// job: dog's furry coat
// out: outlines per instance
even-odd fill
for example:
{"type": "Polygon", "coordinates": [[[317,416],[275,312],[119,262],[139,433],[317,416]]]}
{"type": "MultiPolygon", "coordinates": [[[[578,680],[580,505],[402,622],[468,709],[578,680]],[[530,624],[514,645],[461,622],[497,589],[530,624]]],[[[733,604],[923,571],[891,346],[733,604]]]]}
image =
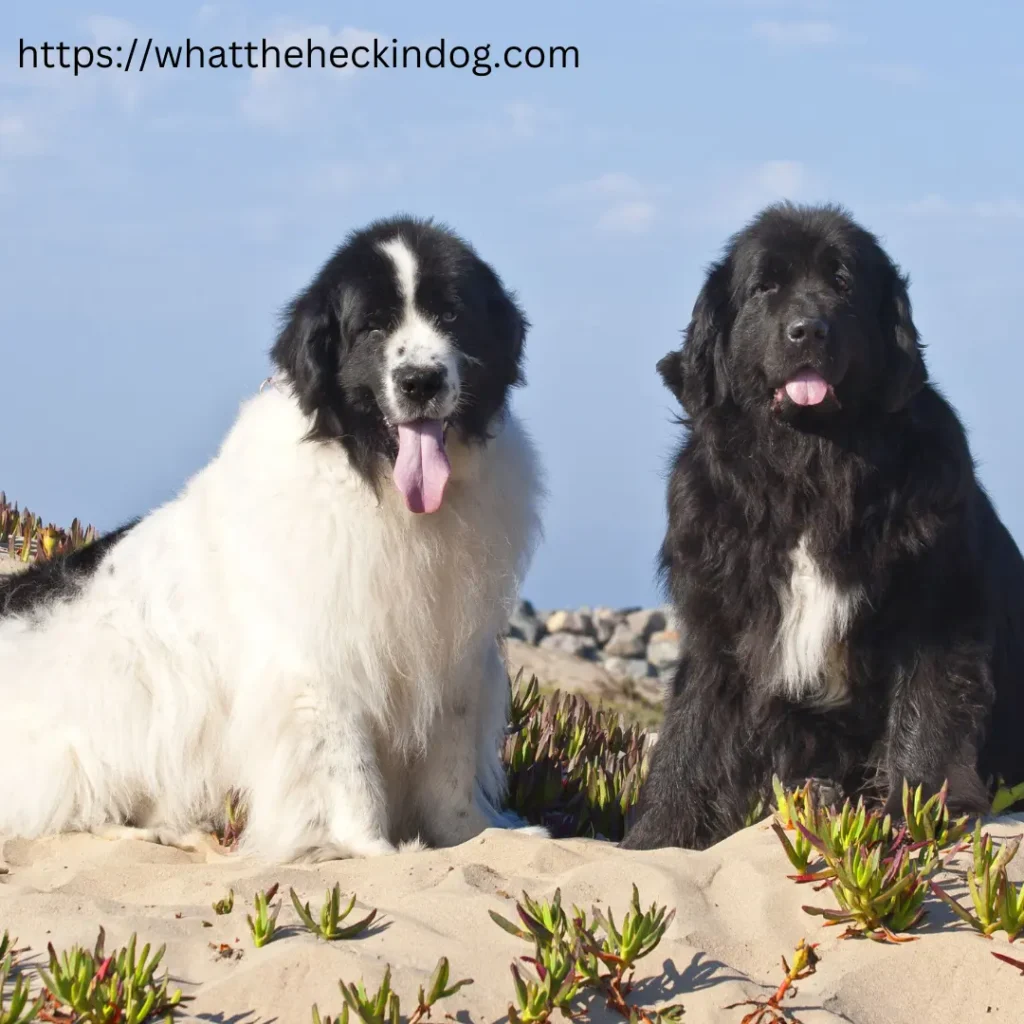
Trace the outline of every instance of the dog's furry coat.
{"type": "Polygon", "coordinates": [[[812,776],[828,780],[842,792],[875,792],[897,813],[903,779],[933,791],[948,779],[951,807],[981,812],[998,775],[1015,784],[1024,778],[1024,560],[976,478],[964,430],[951,406],[929,385],[904,279],[874,238],[837,208],[770,208],[732,240],[723,259],[710,269],[680,351],[667,355],[658,368],[685,408],[689,432],[678,452],[670,481],[663,566],[681,622],[683,655],[627,847],[706,846],[741,826],[756,797],[767,793],[773,773],[792,785],[812,776]]]}
{"type": "MultiPolygon", "coordinates": [[[[247,402],[217,457],[171,502],[99,546],[7,581],[0,593],[0,654],[0,832],[33,836],[67,829],[115,833],[128,824],[172,843],[216,820],[229,788],[241,789],[249,809],[242,850],[275,860],[383,853],[416,836],[439,846],[461,842],[502,818],[503,770],[500,757],[509,688],[498,640],[538,535],[539,470],[533,449],[498,387],[487,439],[465,439],[454,422],[446,445],[451,468],[444,504],[432,515],[412,515],[388,480],[371,480],[337,441],[310,436],[315,425],[286,369],[278,383],[247,402]]],[[[420,244],[406,221],[380,229],[408,238],[411,252],[420,244]]],[[[456,244],[439,232],[433,243],[456,244]]]]}

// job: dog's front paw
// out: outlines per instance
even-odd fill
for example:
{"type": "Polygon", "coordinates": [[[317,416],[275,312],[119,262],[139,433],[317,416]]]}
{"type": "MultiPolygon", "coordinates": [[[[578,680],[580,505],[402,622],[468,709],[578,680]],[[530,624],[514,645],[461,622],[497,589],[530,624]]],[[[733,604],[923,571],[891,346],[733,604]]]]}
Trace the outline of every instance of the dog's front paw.
{"type": "Polygon", "coordinates": [[[842,785],[835,780],[817,777],[800,778],[784,785],[784,788],[790,791],[798,791],[808,787],[816,807],[840,807],[847,795],[842,785]]]}
{"type": "Polygon", "coordinates": [[[537,825],[530,825],[526,820],[516,813],[508,809],[495,811],[488,815],[491,819],[489,823],[491,827],[516,831],[526,834],[547,838],[551,838],[550,832],[546,827],[537,825]]]}
{"type": "Polygon", "coordinates": [[[327,843],[308,848],[297,860],[302,863],[313,864],[331,861],[393,855],[399,852],[397,847],[385,839],[352,839],[341,842],[327,843]]]}
{"type": "Polygon", "coordinates": [[[552,835],[546,827],[538,825],[523,825],[519,826],[512,826],[513,830],[521,834],[532,836],[545,839],[551,839],[552,835]]]}

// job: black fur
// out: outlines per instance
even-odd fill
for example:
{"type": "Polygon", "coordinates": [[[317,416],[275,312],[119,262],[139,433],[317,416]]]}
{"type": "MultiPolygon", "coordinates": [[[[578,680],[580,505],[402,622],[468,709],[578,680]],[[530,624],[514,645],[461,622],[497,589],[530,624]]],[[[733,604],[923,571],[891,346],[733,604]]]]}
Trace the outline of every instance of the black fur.
{"type": "Polygon", "coordinates": [[[69,600],[76,596],[87,582],[97,571],[104,558],[139,520],[133,520],[82,548],[46,562],[35,562],[23,571],[0,577],[0,616],[22,614],[54,601],[69,600]]]}
{"type": "Polygon", "coordinates": [[[977,481],[962,423],[928,380],[904,278],[876,241],[837,207],[771,207],[730,241],[723,259],[711,268],[681,346],[658,364],[666,385],[682,400],[688,428],[671,475],[662,566],[681,622],[682,656],[640,804],[625,841],[626,847],[707,846],[741,826],[755,796],[765,791],[774,772],[789,783],[813,777],[835,780],[843,793],[876,795],[897,811],[903,778],[933,790],[948,778],[953,808],[983,812],[995,777],[1024,782],[1024,559],[977,481]],[[842,643],[833,649],[848,683],[848,699],[841,707],[786,700],[772,683],[773,649],[791,573],[791,554],[801,536],[820,571],[840,587],[864,592],[842,643]],[[826,401],[817,407],[794,406],[780,386],[808,366],[831,385],[826,401]],[[830,328],[827,339],[794,345],[786,330],[798,317],[818,317],[830,328]]]}
{"type": "Polygon", "coordinates": [[[383,345],[389,330],[400,320],[403,310],[391,261],[377,246],[399,234],[418,257],[419,276],[415,300],[418,308],[443,326],[464,357],[460,408],[449,424],[468,441],[486,440],[488,425],[504,406],[510,388],[522,383],[521,358],[528,322],[496,274],[466,242],[447,229],[428,221],[398,217],[380,221],[354,233],[330,258],[307,289],[294,299],[284,314],[283,327],[272,350],[272,359],[291,381],[304,412],[314,418],[312,439],[342,442],[354,466],[375,487],[398,451],[381,409],[383,345]]]}

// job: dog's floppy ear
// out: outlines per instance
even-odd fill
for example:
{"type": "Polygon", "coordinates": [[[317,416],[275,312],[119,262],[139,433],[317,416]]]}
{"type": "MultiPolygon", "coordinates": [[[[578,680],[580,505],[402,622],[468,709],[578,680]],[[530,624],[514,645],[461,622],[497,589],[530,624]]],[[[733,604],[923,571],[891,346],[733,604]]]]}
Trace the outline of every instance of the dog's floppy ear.
{"type": "Polygon", "coordinates": [[[903,409],[927,382],[928,377],[918,332],[914,323],[908,289],[909,280],[894,267],[891,274],[890,292],[886,299],[886,309],[883,316],[887,337],[887,361],[884,394],[885,405],[888,411],[893,412],[903,409]]]}
{"type": "Polygon", "coordinates": [[[488,316],[498,344],[491,357],[494,367],[512,387],[523,383],[521,364],[524,342],[530,325],[514,295],[506,291],[500,280],[490,267],[486,267],[489,285],[486,303],[488,316]]]}
{"type": "Polygon", "coordinates": [[[674,349],[657,362],[656,368],[665,385],[675,396],[681,400],[683,386],[682,353],[674,349]]]}
{"type": "Polygon", "coordinates": [[[306,293],[295,299],[283,313],[283,324],[270,354],[277,367],[287,375],[304,411],[308,413],[323,407],[327,398],[337,387],[336,377],[338,332],[337,321],[327,303],[313,297],[306,293]]]}
{"type": "Polygon", "coordinates": [[[666,385],[680,401],[685,411],[692,416],[724,402],[730,396],[725,355],[725,346],[729,327],[730,281],[731,271],[727,260],[712,266],[694,306],[690,322],[685,331],[682,349],[668,354],[656,366],[666,385]]]}

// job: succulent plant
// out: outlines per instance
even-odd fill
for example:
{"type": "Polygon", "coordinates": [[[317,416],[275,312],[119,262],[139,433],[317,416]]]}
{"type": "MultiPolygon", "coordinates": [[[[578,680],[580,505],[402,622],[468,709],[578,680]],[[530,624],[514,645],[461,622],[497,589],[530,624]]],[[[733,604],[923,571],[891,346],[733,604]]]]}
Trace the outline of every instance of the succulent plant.
{"type": "Polygon", "coordinates": [[[991,834],[982,834],[980,818],[976,823],[972,841],[972,859],[966,874],[973,912],[963,907],[947,892],[935,883],[931,885],[932,892],[952,909],[959,918],[988,938],[999,930],[1005,931],[1009,940],[1013,941],[1024,928],[1024,885],[1018,886],[1009,879],[1006,869],[1017,853],[1021,843],[1019,836],[995,848],[991,834]]]}
{"type": "MultiPolygon", "coordinates": [[[[836,909],[805,906],[805,912],[823,917],[830,924],[847,924],[846,936],[863,935],[882,941],[908,941],[898,935],[913,928],[924,915],[926,898],[936,889],[929,879],[943,866],[942,853],[960,842],[966,831],[966,818],[950,820],[946,785],[926,800],[921,786],[913,790],[905,782],[902,795],[903,822],[898,828],[889,816],[859,800],[854,804],[847,798],[839,808],[817,806],[811,784],[790,792],[776,779],[772,780],[776,801],[776,818],[772,826],[797,874],[793,878],[799,882],[818,882],[831,892],[839,905],[836,909]]],[[[1007,894],[1007,907],[1014,903],[1011,895],[1007,894]]]]}
{"type": "MultiPolygon", "coordinates": [[[[350,1014],[363,1024],[400,1024],[402,1019],[399,995],[391,988],[391,972],[388,964],[376,993],[368,993],[362,981],[356,984],[339,982],[344,1004],[340,1014],[335,1017],[321,1017],[317,1005],[312,1006],[312,1024],[349,1024],[350,1014]]],[[[434,1005],[456,993],[464,987],[473,983],[471,978],[450,983],[450,967],[447,958],[442,957],[438,962],[427,988],[420,987],[417,996],[417,1007],[408,1018],[407,1024],[417,1024],[429,1018],[434,1005]]]]}
{"type": "Polygon", "coordinates": [[[28,1024],[36,1020],[45,1003],[45,994],[39,996],[35,1001],[31,1000],[29,983],[25,977],[19,974],[14,974],[13,956],[8,952],[0,960],[0,1024],[28,1024]],[[13,983],[8,994],[8,984],[13,975],[13,983]]]}
{"type": "Polygon", "coordinates": [[[279,890],[276,882],[271,888],[263,892],[257,892],[254,898],[255,916],[247,913],[247,920],[253,943],[256,948],[262,948],[274,939],[276,932],[276,924],[281,908],[280,902],[271,910],[270,905],[279,890]]]}
{"type": "Polygon", "coordinates": [[[524,684],[520,672],[513,686],[509,729],[505,747],[509,808],[531,823],[544,825],[556,836],[602,837],[617,841],[623,837],[627,812],[635,805],[646,769],[644,732],[637,726],[626,726],[618,715],[594,707],[578,696],[562,693],[542,698],[536,678],[524,684]]]}
{"type": "Polygon", "coordinates": [[[229,889],[228,895],[213,903],[212,908],[215,914],[219,916],[229,915],[232,912],[234,904],[234,889],[229,889]]]}
{"type": "Polygon", "coordinates": [[[632,975],[638,961],[652,952],[660,942],[675,914],[655,904],[643,911],[635,884],[629,909],[618,927],[611,911],[593,910],[590,924],[585,913],[575,906],[570,916],[562,907],[560,891],[556,891],[551,901],[536,901],[525,893],[516,907],[521,926],[491,911],[490,917],[505,931],[534,945],[533,955],[518,958],[532,969],[532,973],[514,963],[511,968],[516,1001],[508,1009],[509,1024],[544,1024],[556,1010],[565,1017],[577,1017],[581,1011],[580,1001],[589,994],[601,994],[607,1006],[633,1024],[669,1024],[681,1018],[684,1009],[679,1005],[652,1009],[637,1006],[627,1001],[632,989],[632,975]]]}
{"type": "Polygon", "coordinates": [[[83,529],[78,519],[73,520],[70,528],[66,530],[51,523],[44,526],[41,518],[26,509],[19,510],[18,504],[10,505],[4,493],[0,491],[0,548],[6,548],[9,554],[27,563],[34,558],[39,561],[45,561],[71,552],[96,540],[99,535],[94,527],[88,526],[83,529]]]}
{"type": "Polygon", "coordinates": [[[38,970],[48,996],[60,1009],[69,1011],[76,1024],[138,1024],[159,1018],[170,1021],[182,1001],[181,990],[169,991],[167,972],[159,982],[154,977],[166,949],[162,946],[151,957],[148,943],[136,954],[137,935],[133,933],[126,946],[109,955],[104,953],[105,933],[101,927],[94,949],[90,951],[77,946],[59,955],[50,943],[48,968],[38,970]]]}
{"type": "Polygon", "coordinates": [[[328,890],[318,919],[314,919],[309,903],[303,904],[294,888],[290,889],[290,894],[293,905],[304,926],[311,932],[324,940],[331,941],[354,938],[366,931],[375,919],[378,910],[373,909],[363,918],[347,925],[343,924],[355,906],[356,896],[352,896],[345,909],[341,910],[340,897],[340,884],[336,883],[332,890],[328,890]]]}

